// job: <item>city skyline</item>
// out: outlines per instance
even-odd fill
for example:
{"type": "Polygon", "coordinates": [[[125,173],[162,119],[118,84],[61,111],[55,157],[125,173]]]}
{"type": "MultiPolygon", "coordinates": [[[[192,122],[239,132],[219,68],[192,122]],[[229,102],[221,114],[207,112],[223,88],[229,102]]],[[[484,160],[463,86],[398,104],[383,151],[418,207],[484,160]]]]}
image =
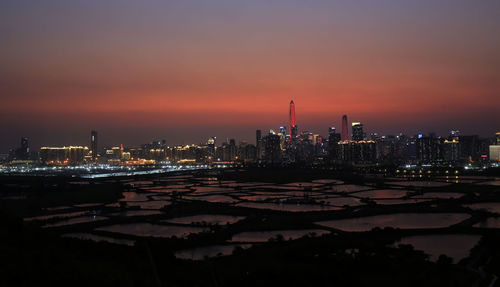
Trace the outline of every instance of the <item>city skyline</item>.
{"type": "MultiPolygon", "coordinates": [[[[292,99],[289,104],[288,115],[288,124],[286,132],[289,136],[291,131],[291,124],[294,123],[297,129],[297,136],[303,132],[307,132],[328,138],[329,128],[336,128],[341,137],[341,141],[350,140],[353,136],[353,125],[351,128],[351,123],[347,115],[343,115],[338,125],[326,126],[320,131],[305,128],[301,129],[297,123],[295,112],[295,104],[292,99]]],[[[166,140],[169,146],[175,146],[204,144],[215,135],[211,131],[205,131],[210,135],[197,141],[195,140],[190,142],[186,140],[182,139],[178,142],[167,140],[167,136],[156,135],[148,138],[137,139],[133,142],[124,141],[116,138],[113,132],[103,137],[105,141],[100,142],[100,149],[108,147],[123,145],[130,147],[137,147],[144,144],[160,140],[166,140]]],[[[51,140],[46,140],[45,143],[39,143],[41,139],[31,137],[27,135],[22,136],[21,140],[30,139],[30,148],[35,151],[44,146],[75,146],[73,145],[92,147],[92,139],[88,139],[88,130],[86,134],[77,136],[73,133],[67,134],[65,140],[60,141],[60,134],[55,138],[51,140]]],[[[411,137],[422,135],[435,134],[436,136],[445,138],[455,131],[459,131],[463,134],[477,135],[486,138],[492,138],[497,132],[485,135],[468,133],[456,128],[452,128],[444,131],[443,133],[437,133],[433,131],[424,132],[419,130],[413,133],[406,133],[402,132],[396,133],[382,133],[369,129],[364,131],[365,138],[369,138],[371,133],[381,136],[392,136],[405,135],[411,137]]],[[[255,134],[255,129],[264,130],[263,136],[267,134],[272,130],[279,132],[278,128],[281,124],[276,124],[266,129],[259,127],[255,127],[251,130],[249,135],[239,138],[229,133],[226,137],[214,136],[218,137],[218,144],[234,139],[238,142],[247,141],[248,143],[255,144],[252,139],[255,134]]],[[[4,151],[0,150],[0,154],[6,154],[18,145],[20,139],[15,139],[16,143],[9,147],[4,151]]],[[[98,129],[93,129],[91,137],[98,136],[93,134],[98,129]]],[[[352,124],[360,124],[363,126],[365,124],[358,121],[352,124]]],[[[4,146],[10,141],[3,141],[4,146]]],[[[196,134],[196,130],[193,130],[193,134],[196,134]]],[[[99,136],[101,139],[102,132],[99,136]]],[[[406,130],[402,128],[399,130],[406,130]]]]}

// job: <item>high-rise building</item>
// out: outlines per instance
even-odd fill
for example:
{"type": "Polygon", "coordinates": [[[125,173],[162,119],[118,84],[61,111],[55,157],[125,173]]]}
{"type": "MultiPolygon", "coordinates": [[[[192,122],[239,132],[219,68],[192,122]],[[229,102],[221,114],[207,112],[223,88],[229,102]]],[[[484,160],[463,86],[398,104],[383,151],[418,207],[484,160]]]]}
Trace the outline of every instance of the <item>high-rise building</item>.
{"type": "Polygon", "coordinates": [[[280,126],[280,132],[281,136],[283,139],[286,138],[287,134],[287,128],[284,126],[280,126]]]}
{"type": "Polygon", "coordinates": [[[332,160],[332,161],[337,159],[337,151],[338,143],[341,139],[341,135],[337,133],[335,127],[331,127],[329,128],[328,147],[328,151],[329,159],[332,160]]]}
{"type": "Polygon", "coordinates": [[[96,161],[97,159],[98,144],[97,131],[93,131],[95,130],[91,131],[91,143],[90,148],[91,146],[91,152],[92,160],[96,161]]]}
{"type": "Polygon", "coordinates": [[[251,162],[255,160],[256,158],[256,151],[257,153],[256,146],[255,146],[245,141],[241,141],[238,147],[237,155],[239,161],[247,162],[251,162]]]}
{"type": "Polygon", "coordinates": [[[459,137],[460,135],[460,131],[458,130],[452,130],[450,133],[450,137],[459,137]]]}
{"type": "Polygon", "coordinates": [[[451,162],[458,161],[459,159],[459,154],[460,156],[459,149],[460,143],[457,135],[457,137],[452,138],[444,140],[443,145],[443,156],[446,161],[451,162]]]}
{"type": "Polygon", "coordinates": [[[334,127],[329,127],[328,129],[328,133],[329,135],[336,134],[336,128],[334,127]]]}
{"type": "Polygon", "coordinates": [[[363,125],[359,122],[353,122],[352,125],[352,140],[357,141],[362,141],[364,138],[363,129],[363,125]]]}
{"type": "Polygon", "coordinates": [[[20,146],[19,148],[15,150],[15,158],[18,160],[27,160],[30,158],[30,154],[28,138],[26,137],[22,137],[21,140],[20,146]]]}
{"type": "Polygon", "coordinates": [[[41,147],[39,157],[41,163],[47,165],[68,165],[79,164],[84,163],[86,157],[89,151],[88,147],[78,146],[71,146],[67,147],[41,147]]]}
{"type": "Polygon", "coordinates": [[[42,147],[40,148],[39,157],[40,163],[45,165],[57,165],[68,164],[69,159],[68,161],[67,148],[65,147],[42,147]]]}
{"type": "Polygon", "coordinates": [[[359,163],[372,163],[376,162],[376,154],[377,156],[376,147],[376,143],[373,141],[341,141],[338,145],[337,150],[337,154],[336,158],[342,162],[346,164],[359,163]]]}
{"type": "Polygon", "coordinates": [[[480,140],[479,136],[475,135],[465,135],[467,136],[451,137],[450,136],[449,140],[454,140],[459,142],[459,158],[466,161],[471,160],[479,160],[481,155],[480,146],[480,140]]]}
{"type": "Polygon", "coordinates": [[[262,160],[262,150],[263,152],[262,143],[262,134],[261,130],[256,130],[256,159],[260,160],[261,158],[262,160]]]}
{"type": "Polygon", "coordinates": [[[217,158],[227,162],[228,161],[233,161],[236,159],[237,153],[237,149],[234,138],[229,140],[223,143],[217,150],[217,158]]]}
{"type": "Polygon", "coordinates": [[[378,133],[374,132],[375,133],[370,133],[369,140],[375,141],[379,140],[379,136],[378,133]]]}
{"type": "Polygon", "coordinates": [[[314,134],[313,137],[313,141],[314,145],[318,145],[323,143],[323,137],[322,139],[321,135],[318,134],[314,134]]]}
{"type": "Polygon", "coordinates": [[[210,162],[214,160],[215,159],[216,147],[216,136],[209,138],[207,142],[207,161],[210,162]]]}
{"type": "Polygon", "coordinates": [[[499,161],[500,163],[500,145],[490,145],[489,148],[489,157],[491,161],[499,161]]]}
{"type": "Polygon", "coordinates": [[[348,131],[348,122],[347,115],[343,115],[342,120],[342,124],[341,139],[342,141],[346,141],[349,140],[348,131]]]}
{"type": "Polygon", "coordinates": [[[277,134],[269,133],[268,135],[263,138],[264,152],[264,153],[263,157],[266,163],[273,164],[273,165],[278,163],[281,161],[281,157],[280,138],[277,134]]]}
{"type": "Polygon", "coordinates": [[[443,157],[442,144],[440,139],[432,135],[425,137],[419,134],[416,144],[416,153],[417,159],[423,163],[431,163],[442,159],[443,157]]]}
{"type": "Polygon", "coordinates": [[[256,146],[260,146],[259,145],[261,142],[262,138],[262,134],[261,130],[256,130],[256,146]]]}
{"type": "Polygon", "coordinates": [[[22,152],[27,153],[25,154],[29,154],[29,146],[28,139],[27,137],[23,137],[22,139],[21,137],[21,148],[22,152]]]}
{"type": "Polygon", "coordinates": [[[228,147],[226,150],[226,157],[228,161],[234,161],[236,157],[237,153],[236,143],[235,139],[231,139],[230,138],[228,147]]]}
{"type": "MultiPolygon", "coordinates": [[[[282,151],[283,150],[285,150],[289,140],[288,140],[287,139],[287,127],[285,126],[280,126],[280,130],[279,134],[281,143],[280,143],[282,151]]],[[[289,139],[289,136],[288,138],[289,139]]]]}
{"type": "Polygon", "coordinates": [[[489,148],[489,159],[492,161],[499,161],[500,163],[500,132],[497,132],[496,134],[496,138],[495,145],[490,145],[489,148]]]}
{"type": "Polygon", "coordinates": [[[119,147],[112,147],[112,158],[117,160],[121,160],[122,156],[123,149],[122,149],[119,147]]]}
{"type": "Polygon", "coordinates": [[[291,138],[294,139],[297,137],[298,133],[297,124],[296,126],[295,109],[295,105],[293,99],[290,103],[289,112],[289,127],[291,138]]]}

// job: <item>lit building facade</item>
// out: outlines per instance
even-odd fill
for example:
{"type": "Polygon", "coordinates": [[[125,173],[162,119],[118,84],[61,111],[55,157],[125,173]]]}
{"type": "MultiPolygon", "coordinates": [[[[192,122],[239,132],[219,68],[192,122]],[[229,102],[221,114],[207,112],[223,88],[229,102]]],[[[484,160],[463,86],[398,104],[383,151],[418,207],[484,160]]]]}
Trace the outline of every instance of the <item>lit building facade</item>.
{"type": "Polygon", "coordinates": [[[342,141],[338,143],[337,154],[337,160],[343,163],[348,164],[364,164],[375,163],[377,158],[376,147],[376,143],[373,141],[342,141]]]}
{"type": "Polygon", "coordinates": [[[97,161],[98,155],[98,136],[97,131],[93,131],[95,130],[91,131],[91,143],[90,148],[91,156],[93,161],[97,161]]]}
{"type": "Polygon", "coordinates": [[[443,156],[445,161],[451,162],[455,162],[460,160],[459,144],[459,140],[457,139],[448,139],[443,141],[443,156]]]}
{"type": "Polygon", "coordinates": [[[88,147],[78,146],[69,146],[67,147],[43,147],[40,149],[39,158],[41,164],[48,165],[70,165],[81,164],[85,163],[85,158],[89,153],[88,147]]]}
{"type": "Polygon", "coordinates": [[[431,163],[439,161],[443,159],[442,143],[440,139],[434,136],[423,136],[419,135],[416,144],[416,148],[417,160],[423,163],[431,163]]]}
{"type": "Polygon", "coordinates": [[[490,161],[495,161],[500,162],[500,132],[497,132],[496,134],[495,145],[490,145],[489,148],[489,157],[490,161]]]}

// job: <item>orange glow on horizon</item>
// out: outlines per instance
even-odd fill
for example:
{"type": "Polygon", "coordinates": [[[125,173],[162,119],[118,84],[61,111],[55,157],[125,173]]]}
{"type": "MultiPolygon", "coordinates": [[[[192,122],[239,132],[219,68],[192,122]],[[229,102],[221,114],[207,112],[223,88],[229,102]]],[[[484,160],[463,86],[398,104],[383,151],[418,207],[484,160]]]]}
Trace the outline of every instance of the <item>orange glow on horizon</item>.
{"type": "Polygon", "coordinates": [[[82,133],[79,143],[86,144],[89,130],[99,130],[107,141],[113,138],[127,146],[159,137],[175,143],[204,141],[211,136],[253,139],[255,130],[288,126],[290,99],[294,101],[299,132],[305,129],[324,135],[330,125],[340,130],[342,115],[347,114],[350,120],[363,122],[367,132],[391,133],[444,132],[457,128],[471,134],[490,135],[499,130],[500,118],[496,116],[500,102],[500,38],[498,34],[500,22],[498,1],[396,1],[392,3],[373,1],[291,1],[227,1],[223,4],[204,1],[147,1],[113,5],[99,1],[81,1],[70,6],[56,1],[35,1],[28,6],[19,1],[0,2],[0,16],[5,40],[0,55],[0,129],[13,138],[7,143],[0,143],[3,152],[18,144],[16,138],[26,135],[39,138],[39,144],[70,143],[74,133],[82,133]]]}

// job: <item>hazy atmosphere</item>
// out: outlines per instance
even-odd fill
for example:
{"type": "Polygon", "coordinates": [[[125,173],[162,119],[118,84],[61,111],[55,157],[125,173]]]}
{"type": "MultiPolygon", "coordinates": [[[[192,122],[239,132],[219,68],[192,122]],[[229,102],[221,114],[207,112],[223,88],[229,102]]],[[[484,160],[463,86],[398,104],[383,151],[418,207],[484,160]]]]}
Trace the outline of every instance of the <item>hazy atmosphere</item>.
{"type": "Polygon", "coordinates": [[[432,132],[445,135],[452,129],[459,129],[467,134],[492,135],[500,123],[497,112],[500,101],[500,2],[491,0],[479,1],[236,1],[0,1],[0,34],[2,38],[0,49],[0,128],[5,137],[0,143],[0,153],[18,145],[21,136],[29,137],[31,146],[63,144],[88,144],[90,129],[99,130],[104,145],[136,145],[156,139],[166,139],[168,144],[195,143],[205,142],[208,137],[246,139],[253,143],[255,129],[276,128],[287,123],[289,101],[295,100],[298,128],[326,135],[328,126],[340,127],[341,115],[347,114],[350,120],[363,122],[367,132],[414,134],[432,132]]]}

